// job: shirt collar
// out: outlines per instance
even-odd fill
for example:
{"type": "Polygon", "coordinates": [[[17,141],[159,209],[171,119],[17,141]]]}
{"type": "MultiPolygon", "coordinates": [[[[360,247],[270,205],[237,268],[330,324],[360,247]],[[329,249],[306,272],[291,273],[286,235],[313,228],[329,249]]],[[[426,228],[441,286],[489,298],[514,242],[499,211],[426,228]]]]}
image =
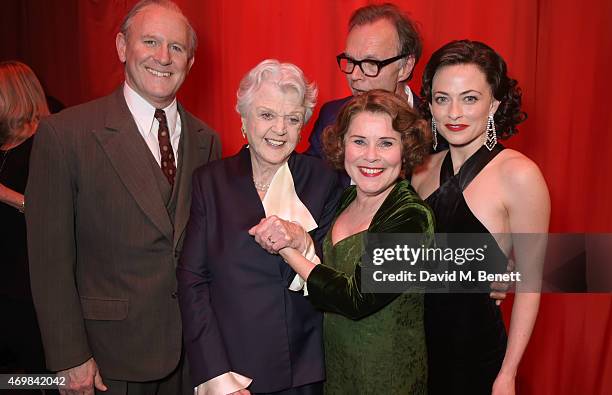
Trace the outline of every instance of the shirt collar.
{"type": "Polygon", "coordinates": [[[414,97],[412,92],[408,85],[405,85],[404,88],[407,98],[407,102],[411,108],[414,108],[414,97]]]}
{"type": "MultiPolygon", "coordinates": [[[[154,115],[156,108],[154,107],[142,97],[126,83],[124,83],[124,96],[129,109],[136,123],[141,134],[144,136],[151,132],[154,119],[154,115]]],[[[176,97],[167,107],[163,108],[167,118],[169,128],[170,136],[174,135],[176,128],[176,123],[178,114],[176,97]]]]}

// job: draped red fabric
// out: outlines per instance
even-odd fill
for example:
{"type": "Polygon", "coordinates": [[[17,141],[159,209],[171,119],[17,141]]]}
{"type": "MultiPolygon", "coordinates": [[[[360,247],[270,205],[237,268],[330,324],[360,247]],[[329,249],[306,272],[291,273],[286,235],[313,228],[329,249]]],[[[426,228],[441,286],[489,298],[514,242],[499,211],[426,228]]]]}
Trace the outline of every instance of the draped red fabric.
{"type": "MultiPolygon", "coordinates": [[[[612,232],[612,207],[607,198],[612,192],[609,173],[612,169],[612,118],[609,114],[612,61],[612,3],[608,0],[519,0],[503,2],[484,0],[466,0],[410,1],[395,2],[419,22],[424,40],[424,53],[410,85],[418,92],[423,68],[432,51],[449,40],[466,38],[487,42],[506,59],[511,73],[521,84],[524,94],[524,108],[530,117],[520,128],[520,133],[505,144],[530,156],[541,168],[549,186],[552,200],[551,232],[612,232]]],[[[195,64],[179,95],[183,105],[218,131],[222,138],[224,155],[233,154],[242,144],[239,115],[234,110],[236,89],[242,76],[262,59],[275,58],[297,64],[319,86],[319,103],[350,94],[343,76],[337,69],[334,56],[343,51],[347,21],[352,11],[368,2],[361,0],[328,1],[249,0],[213,1],[178,0],[179,4],[192,22],[200,38],[195,64]]],[[[135,1],[131,0],[4,0],[0,6],[0,59],[18,58],[31,65],[41,78],[48,92],[69,106],[107,94],[116,88],[123,78],[123,69],[116,56],[114,38],[122,17],[135,1]]],[[[518,394],[612,394],[612,296],[608,294],[543,295],[539,318],[519,372],[518,394]]],[[[312,122],[305,127],[299,150],[305,149],[312,122]]],[[[504,313],[509,319],[511,303],[504,302],[504,313]]]]}

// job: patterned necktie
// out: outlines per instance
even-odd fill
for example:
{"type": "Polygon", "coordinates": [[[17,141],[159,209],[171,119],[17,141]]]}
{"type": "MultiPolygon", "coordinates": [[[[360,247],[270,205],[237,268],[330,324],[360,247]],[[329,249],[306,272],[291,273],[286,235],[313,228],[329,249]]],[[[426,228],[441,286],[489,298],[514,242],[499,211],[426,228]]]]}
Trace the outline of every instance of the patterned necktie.
{"type": "Polygon", "coordinates": [[[176,173],[176,169],[174,155],[170,140],[169,131],[166,115],[164,111],[160,109],[156,109],[154,117],[159,121],[158,139],[161,157],[161,168],[169,183],[173,186],[176,173]]]}

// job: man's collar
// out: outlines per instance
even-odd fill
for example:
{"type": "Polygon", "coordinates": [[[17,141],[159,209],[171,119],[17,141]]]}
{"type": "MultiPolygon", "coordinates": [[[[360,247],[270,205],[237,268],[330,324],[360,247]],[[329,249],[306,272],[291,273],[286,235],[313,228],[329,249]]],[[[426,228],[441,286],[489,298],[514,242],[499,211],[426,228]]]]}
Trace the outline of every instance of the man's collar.
{"type": "MultiPolygon", "coordinates": [[[[145,134],[150,131],[156,108],[154,107],[134,90],[133,90],[126,81],[124,84],[123,93],[129,109],[137,124],[142,128],[141,132],[145,134]]],[[[167,107],[163,108],[166,115],[168,124],[170,129],[170,134],[172,135],[174,131],[174,125],[176,125],[177,115],[177,101],[176,97],[167,107]]]]}
{"type": "Polygon", "coordinates": [[[414,108],[414,97],[412,92],[409,86],[408,85],[404,85],[404,91],[407,97],[407,102],[411,108],[414,108]]]}

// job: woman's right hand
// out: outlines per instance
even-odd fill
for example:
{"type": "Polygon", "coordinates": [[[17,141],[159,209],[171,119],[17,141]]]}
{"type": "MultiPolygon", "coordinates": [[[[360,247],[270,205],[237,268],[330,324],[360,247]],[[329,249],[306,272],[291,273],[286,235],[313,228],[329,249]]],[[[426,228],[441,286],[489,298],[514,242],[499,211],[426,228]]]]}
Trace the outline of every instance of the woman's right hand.
{"type": "Polygon", "coordinates": [[[257,243],[261,245],[264,249],[272,254],[280,254],[287,263],[302,279],[307,280],[310,273],[316,265],[302,255],[308,248],[312,248],[313,241],[310,236],[299,224],[283,220],[274,215],[261,220],[259,224],[249,229],[249,234],[254,236],[257,243]]]}
{"type": "Polygon", "coordinates": [[[304,252],[311,241],[307,232],[298,224],[284,220],[274,215],[262,219],[259,224],[249,229],[249,234],[255,237],[255,241],[267,251],[272,254],[277,254],[281,250],[288,247],[293,248],[300,252],[304,252]]]}

